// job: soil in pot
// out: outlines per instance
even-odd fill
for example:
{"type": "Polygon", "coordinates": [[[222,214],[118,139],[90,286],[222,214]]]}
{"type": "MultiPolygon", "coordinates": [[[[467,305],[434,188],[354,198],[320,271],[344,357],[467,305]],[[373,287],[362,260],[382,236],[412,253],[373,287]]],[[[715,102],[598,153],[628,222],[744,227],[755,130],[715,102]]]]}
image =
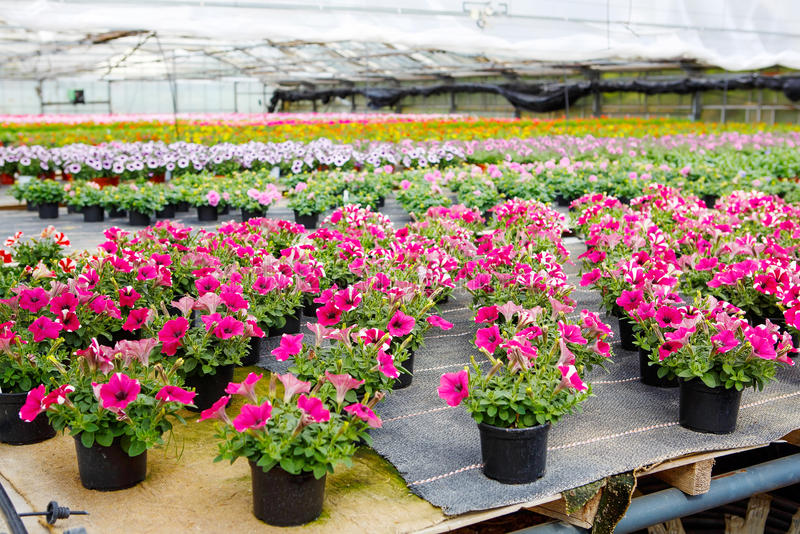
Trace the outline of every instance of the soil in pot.
{"type": "Polygon", "coordinates": [[[218,220],[218,210],[217,206],[212,206],[209,205],[205,206],[197,206],[198,221],[214,221],[218,220]]]}
{"type": "Polygon", "coordinates": [[[50,424],[45,413],[41,413],[30,423],[23,421],[18,415],[27,398],[27,393],[0,393],[0,442],[15,445],[22,445],[40,442],[52,438],[56,433],[50,424]]]}
{"type": "Polygon", "coordinates": [[[59,208],[57,203],[45,203],[38,205],[38,215],[40,219],[53,219],[58,217],[59,208]]]}
{"type": "Polygon", "coordinates": [[[149,226],[151,223],[151,215],[141,213],[131,210],[129,213],[129,224],[136,226],[149,226]]]}
{"type": "Polygon", "coordinates": [[[102,206],[85,206],[82,211],[84,222],[100,222],[104,221],[104,210],[102,206]]]}
{"type": "Polygon", "coordinates": [[[728,434],[735,432],[742,392],[734,388],[728,389],[722,387],[710,388],[698,378],[690,380],[680,380],[679,424],[688,429],[698,432],[718,434],[728,434]]]}
{"type": "Polygon", "coordinates": [[[82,485],[88,489],[103,491],[111,491],[120,490],[132,487],[145,479],[147,464],[147,451],[137,456],[131,457],[120,447],[120,437],[115,438],[110,446],[103,446],[95,443],[90,447],[85,447],[81,441],[80,435],[76,435],[75,442],[79,472],[82,485]]]}
{"type": "Polygon", "coordinates": [[[233,379],[234,365],[230,364],[216,367],[216,372],[212,375],[202,375],[198,373],[192,373],[185,376],[185,387],[194,389],[197,394],[194,400],[195,408],[189,407],[188,409],[195,412],[199,412],[209,408],[225,394],[225,390],[227,386],[233,379]]]}
{"type": "Polygon", "coordinates": [[[258,519],[274,526],[293,526],[305,524],[318,518],[322,511],[324,498],[326,475],[317,480],[312,473],[291,474],[276,466],[266,472],[254,462],[250,461],[253,494],[253,512],[258,519]]]}
{"type": "Polygon", "coordinates": [[[317,227],[319,216],[319,214],[304,215],[300,215],[296,212],[294,212],[294,218],[296,223],[303,225],[307,229],[314,229],[317,227]]]}
{"type": "Polygon", "coordinates": [[[633,331],[633,322],[626,316],[618,318],[621,345],[623,350],[635,351],[639,348],[634,343],[635,339],[633,331]]]}
{"type": "Polygon", "coordinates": [[[650,357],[649,352],[639,348],[639,358],[641,382],[646,385],[655,387],[668,388],[678,387],[679,384],[677,378],[673,378],[669,379],[665,378],[658,378],[658,371],[661,366],[655,365],[649,365],[650,361],[650,357]]]}
{"type": "Polygon", "coordinates": [[[547,441],[550,424],[540,425],[528,428],[518,429],[509,429],[482,423],[478,424],[480,433],[481,449],[484,466],[484,475],[505,484],[520,484],[533,482],[543,476],[546,467],[547,441]]]}

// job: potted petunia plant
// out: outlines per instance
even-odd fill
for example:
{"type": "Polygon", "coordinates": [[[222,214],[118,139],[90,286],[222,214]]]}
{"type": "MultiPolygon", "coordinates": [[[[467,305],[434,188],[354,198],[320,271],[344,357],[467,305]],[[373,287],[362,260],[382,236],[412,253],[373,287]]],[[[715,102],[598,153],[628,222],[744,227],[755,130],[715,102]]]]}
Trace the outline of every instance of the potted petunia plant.
{"type": "Polygon", "coordinates": [[[214,461],[226,459],[232,462],[241,457],[247,459],[251,468],[254,516],[268,524],[278,526],[300,525],[315,520],[322,511],[326,477],[339,462],[349,465],[360,441],[370,441],[367,429],[381,427],[381,421],[371,408],[381,399],[382,394],[349,400],[353,393],[363,382],[346,374],[338,375],[327,373],[315,381],[302,381],[291,373],[271,375],[267,386],[261,375],[251,374],[241,383],[230,383],[226,389],[227,394],[202,413],[200,420],[217,419],[223,423],[218,426],[219,454],[214,461]],[[225,412],[232,396],[240,397],[244,402],[238,409],[238,414],[232,417],[225,412]]]}
{"type": "Polygon", "coordinates": [[[159,363],[152,364],[151,354],[157,345],[155,338],[124,340],[111,347],[102,345],[95,339],[84,349],[77,351],[75,360],[67,367],[57,364],[60,377],[50,381],[56,385],[49,387],[42,383],[30,391],[19,414],[23,421],[32,421],[44,411],[56,430],[68,430],[74,438],[81,484],[88,489],[107,491],[128,488],[141,482],[146,476],[146,450],[163,443],[162,435],[172,430],[172,419],[183,422],[177,412],[186,405],[192,405],[195,393],[179,388],[178,368],[180,361],[167,370],[159,363]]]}
{"type": "MultiPolygon", "coordinates": [[[[472,368],[442,375],[438,395],[452,407],[463,403],[478,425],[485,475],[502,483],[516,484],[533,482],[545,474],[547,437],[550,426],[578,408],[591,394],[591,386],[581,378],[595,365],[603,363],[611,353],[605,339],[611,331],[594,313],[584,310],[577,324],[569,322],[562,313],[550,317],[540,308],[526,309],[508,302],[500,312],[506,321],[479,329],[476,336],[476,344],[492,365],[486,371],[473,356],[472,368]]],[[[498,310],[487,310],[483,316],[497,314],[498,310]]]]}
{"type": "Polygon", "coordinates": [[[764,325],[751,326],[741,316],[741,310],[728,303],[709,296],[695,301],[695,305],[677,308],[681,316],[681,321],[672,321],[669,326],[662,328],[663,343],[658,347],[659,358],[680,380],[680,425],[699,432],[724,434],[735,432],[742,390],[747,386],[761,391],[769,381],[773,379],[780,364],[793,365],[790,354],[796,352],[789,333],[779,333],[778,327],[767,320],[764,325]]]}

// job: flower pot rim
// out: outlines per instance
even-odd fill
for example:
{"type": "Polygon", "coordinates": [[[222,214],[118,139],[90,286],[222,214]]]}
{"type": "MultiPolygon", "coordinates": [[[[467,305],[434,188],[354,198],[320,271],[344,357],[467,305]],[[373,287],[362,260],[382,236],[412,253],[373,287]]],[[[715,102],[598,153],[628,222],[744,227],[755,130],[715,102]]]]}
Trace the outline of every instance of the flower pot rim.
{"type": "Polygon", "coordinates": [[[516,433],[521,434],[527,431],[540,430],[547,427],[548,428],[552,426],[551,422],[547,422],[543,424],[538,424],[530,427],[518,428],[514,428],[500,427],[483,422],[477,423],[479,428],[482,428],[491,431],[506,433],[516,433]]]}

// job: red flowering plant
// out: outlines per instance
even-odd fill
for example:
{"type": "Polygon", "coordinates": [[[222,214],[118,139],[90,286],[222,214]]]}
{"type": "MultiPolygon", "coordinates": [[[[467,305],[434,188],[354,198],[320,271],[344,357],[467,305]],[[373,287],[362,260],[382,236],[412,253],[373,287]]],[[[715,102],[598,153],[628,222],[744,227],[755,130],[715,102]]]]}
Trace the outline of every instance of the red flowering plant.
{"type": "Polygon", "coordinates": [[[123,450],[131,456],[136,456],[158,444],[163,444],[162,436],[172,429],[172,419],[183,420],[177,412],[184,406],[193,404],[195,393],[179,388],[178,361],[167,370],[159,363],[152,363],[151,355],[157,345],[155,338],[137,340],[122,340],[113,347],[102,345],[94,338],[87,347],[77,351],[68,368],[54,361],[59,375],[49,381],[51,385],[42,384],[30,390],[19,416],[25,421],[33,421],[40,412],[45,412],[55,430],[67,430],[87,448],[97,443],[108,447],[117,439],[123,450]]]}
{"type": "Polygon", "coordinates": [[[595,365],[602,365],[610,355],[610,347],[605,340],[611,331],[594,313],[582,310],[580,322],[570,323],[563,312],[549,313],[540,307],[529,309],[509,302],[498,308],[506,321],[478,329],[475,344],[488,359],[489,370],[473,356],[471,369],[442,375],[438,395],[452,407],[464,402],[475,421],[503,428],[524,428],[556,422],[563,416],[572,412],[591,395],[591,386],[581,378],[595,365]]]}
{"type": "Polygon", "coordinates": [[[9,289],[24,281],[33,285],[38,285],[42,282],[55,277],[66,278],[74,264],[74,259],[64,257],[64,248],[70,245],[69,239],[61,232],[56,231],[55,227],[48,225],[37,238],[23,239],[24,233],[19,231],[5,239],[4,248],[0,250],[0,297],[7,296],[9,289]]]}
{"type": "Polygon", "coordinates": [[[382,396],[380,393],[362,402],[347,400],[362,382],[345,374],[341,375],[326,374],[317,381],[303,381],[291,374],[272,374],[267,382],[262,376],[251,373],[242,383],[230,383],[224,396],[211,407],[201,413],[200,421],[216,419],[222,423],[218,425],[219,454],[214,460],[245,458],[265,471],[278,467],[291,474],[312,473],[318,479],[333,471],[339,462],[349,465],[360,441],[371,442],[367,429],[381,427],[381,421],[372,409],[382,396]],[[243,401],[234,417],[228,415],[226,407],[233,396],[243,401]]]}
{"type": "Polygon", "coordinates": [[[764,325],[750,326],[742,316],[741,310],[726,302],[718,300],[712,296],[695,299],[694,305],[675,308],[680,315],[670,319],[660,330],[659,338],[664,340],[658,347],[659,361],[679,377],[685,380],[700,379],[709,387],[735,388],[739,390],[749,387],[760,390],[775,376],[779,364],[793,365],[790,355],[796,351],[792,346],[791,336],[787,333],[780,334],[778,327],[767,320],[764,325]]]}
{"type": "Polygon", "coordinates": [[[24,393],[29,391],[36,385],[49,381],[50,377],[56,374],[55,362],[60,361],[66,356],[63,351],[59,350],[62,340],[45,337],[41,338],[37,341],[33,341],[30,336],[31,332],[22,332],[23,336],[17,332],[13,321],[0,322],[0,393],[24,393]]]}

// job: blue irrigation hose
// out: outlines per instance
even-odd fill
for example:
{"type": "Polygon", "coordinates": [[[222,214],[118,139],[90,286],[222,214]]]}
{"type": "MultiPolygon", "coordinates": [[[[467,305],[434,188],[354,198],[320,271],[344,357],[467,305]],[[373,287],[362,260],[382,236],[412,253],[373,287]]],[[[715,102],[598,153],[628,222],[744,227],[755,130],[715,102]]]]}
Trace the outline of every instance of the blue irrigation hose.
{"type": "MultiPolygon", "coordinates": [[[[800,454],[794,454],[713,478],[709,491],[705,494],[694,496],[687,495],[678,489],[672,488],[636,498],[632,502],[625,515],[615,529],[615,534],[625,534],[677,518],[694,514],[726,504],[747,498],[753,495],[800,483],[800,454]]],[[[512,534],[587,534],[590,530],[560,522],[533,526],[515,532],[512,534]]]]}

